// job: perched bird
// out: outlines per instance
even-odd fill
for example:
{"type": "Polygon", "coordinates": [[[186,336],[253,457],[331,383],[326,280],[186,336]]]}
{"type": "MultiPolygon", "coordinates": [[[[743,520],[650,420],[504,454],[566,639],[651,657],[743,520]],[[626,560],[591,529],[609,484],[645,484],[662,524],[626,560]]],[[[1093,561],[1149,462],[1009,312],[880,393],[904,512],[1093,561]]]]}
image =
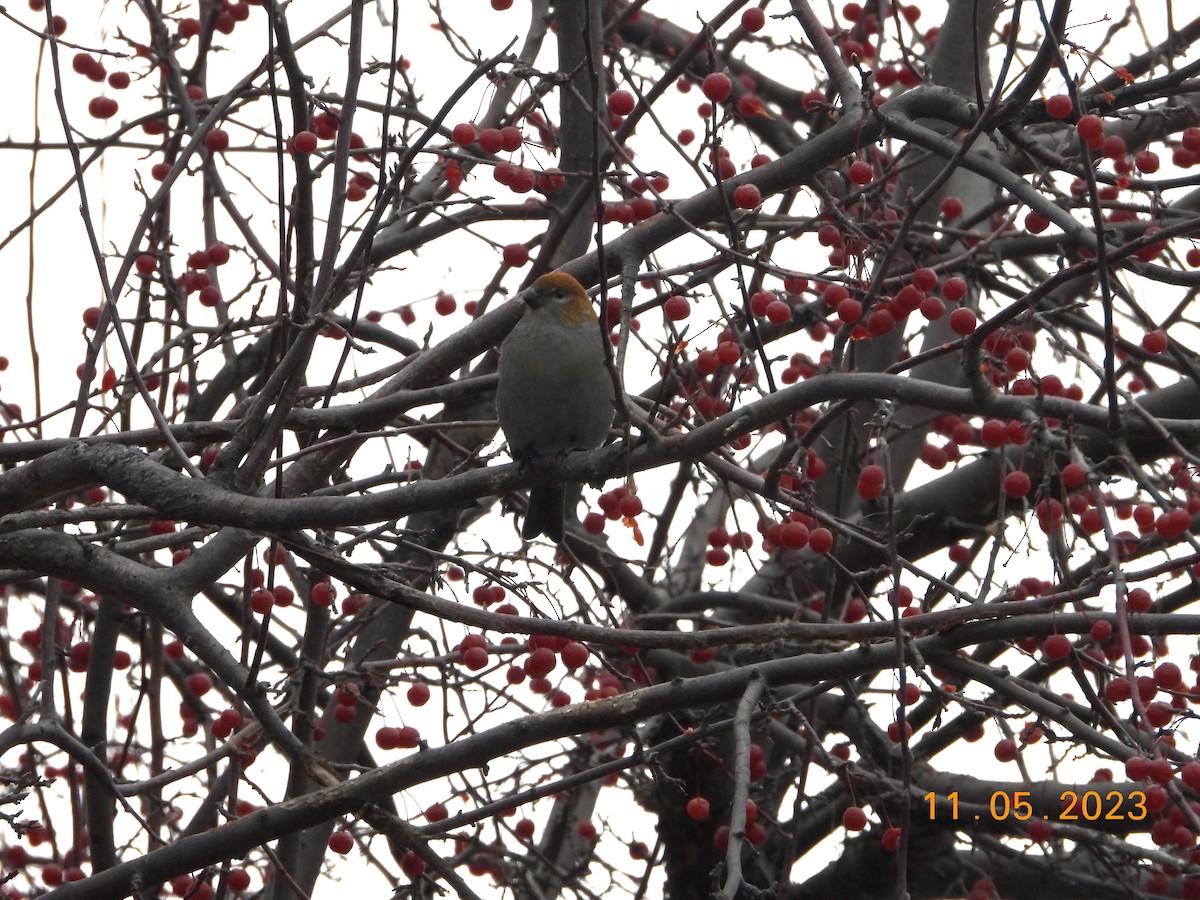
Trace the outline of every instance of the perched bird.
{"type": "MultiPolygon", "coordinates": [[[[522,317],[501,346],[496,401],[498,418],[514,460],[525,465],[540,458],[560,458],[571,450],[595,450],[605,443],[615,412],[613,382],[605,362],[597,316],[583,287],[574,277],[560,271],[541,275],[522,295],[526,306],[522,317]]],[[[544,534],[556,542],[563,540],[566,488],[565,484],[532,487],[521,534],[526,540],[544,534]]]]}

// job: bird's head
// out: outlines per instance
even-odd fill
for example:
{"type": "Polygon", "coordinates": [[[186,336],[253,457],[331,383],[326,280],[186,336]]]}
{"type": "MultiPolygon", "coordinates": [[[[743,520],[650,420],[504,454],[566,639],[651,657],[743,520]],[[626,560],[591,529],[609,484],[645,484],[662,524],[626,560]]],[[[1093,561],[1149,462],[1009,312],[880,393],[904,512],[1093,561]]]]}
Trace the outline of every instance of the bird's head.
{"type": "Polygon", "coordinates": [[[536,279],[523,295],[524,302],[533,310],[551,312],[569,326],[575,326],[596,323],[597,315],[582,285],[572,276],[564,272],[557,271],[545,274],[536,279]]]}

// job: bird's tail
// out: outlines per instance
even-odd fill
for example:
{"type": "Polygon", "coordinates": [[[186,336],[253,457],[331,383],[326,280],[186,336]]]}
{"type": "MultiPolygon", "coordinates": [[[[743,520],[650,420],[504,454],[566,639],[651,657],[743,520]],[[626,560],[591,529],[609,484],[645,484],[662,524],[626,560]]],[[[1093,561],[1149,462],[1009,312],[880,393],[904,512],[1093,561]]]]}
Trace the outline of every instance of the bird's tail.
{"type": "Polygon", "coordinates": [[[565,492],[564,484],[533,487],[530,491],[527,511],[521,531],[522,539],[531,540],[542,534],[556,542],[561,542],[564,536],[565,492]]]}

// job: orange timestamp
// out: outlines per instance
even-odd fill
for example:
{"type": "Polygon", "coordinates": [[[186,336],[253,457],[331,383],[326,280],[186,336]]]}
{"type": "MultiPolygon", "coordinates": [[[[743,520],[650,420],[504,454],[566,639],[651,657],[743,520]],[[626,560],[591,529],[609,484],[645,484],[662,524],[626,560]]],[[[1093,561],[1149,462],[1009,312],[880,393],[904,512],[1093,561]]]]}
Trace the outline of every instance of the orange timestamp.
{"type": "MultiPolygon", "coordinates": [[[[997,791],[989,795],[988,810],[991,818],[997,821],[1007,820],[1028,821],[1037,818],[1062,822],[1079,821],[1142,821],[1149,815],[1146,794],[1139,790],[1125,792],[1118,790],[1104,792],[1093,790],[1082,791],[1064,790],[1059,794],[1060,812],[1055,816],[1048,815],[1036,816],[1031,800],[1032,792],[1024,791],[1009,792],[997,791]]],[[[957,821],[966,819],[981,820],[981,814],[960,816],[958,791],[947,793],[944,799],[949,806],[950,820],[957,821]]],[[[930,820],[936,820],[939,796],[933,791],[923,797],[929,804],[930,820]]],[[[942,815],[947,813],[943,802],[942,815]]]]}

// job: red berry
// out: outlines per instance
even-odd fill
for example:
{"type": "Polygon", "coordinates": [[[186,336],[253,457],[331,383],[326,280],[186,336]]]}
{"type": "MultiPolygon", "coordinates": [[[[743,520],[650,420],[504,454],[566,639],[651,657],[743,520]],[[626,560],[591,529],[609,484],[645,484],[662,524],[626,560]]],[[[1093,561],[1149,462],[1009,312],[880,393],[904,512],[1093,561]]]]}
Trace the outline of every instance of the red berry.
{"type": "Polygon", "coordinates": [[[536,830],[536,826],[534,822],[526,817],[517,822],[514,827],[514,831],[518,836],[524,840],[531,840],[536,830]]]}
{"type": "Polygon", "coordinates": [[[775,294],[767,290],[759,290],[750,297],[750,308],[753,315],[763,318],[766,314],[768,305],[776,299],[775,294]]]}
{"type": "Polygon", "coordinates": [[[527,264],[529,260],[529,249],[523,243],[512,243],[504,246],[502,253],[504,264],[512,268],[520,268],[527,264]]]}
{"type": "Polygon", "coordinates": [[[687,803],[686,810],[688,816],[696,821],[701,821],[707,818],[710,812],[710,805],[708,800],[702,797],[694,797],[687,803]]]}
{"type": "Polygon", "coordinates": [[[228,148],[230,141],[228,133],[224,130],[219,128],[213,128],[205,134],[204,141],[206,148],[211,152],[215,153],[222,152],[228,148]]]}
{"type": "Polygon", "coordinates": [[[499,152],[503,147],[503,138],[499,129],[493,128],[485,128],[477,134],[476,140],[480,149],[486,153],[494,154],[499,152]]]}
{"type": "Polygon", "coordinates": [[[916,703],[921,697],[921,692],[919,687],[915,683],[909,682],[904,685],[903,689],[897,689],[896,694],[898,700],[906,706],[910,706],[916,703]]]}
{"type": "Polygon", "coordinates": [[[1168,339],[1166,334],[1160,330],[1153,330],[1143,335],[1141,342],[1141,346],[1148,352],[1154,354],[1160,354],[1166,351],[1168,344],[1168,339]]]}
{"type": "Polygon", "coordinates": [[[747,209],[752,209],[758,206],[761,201],[761,192],[757,186],[750,184],[738,185],[733,194],[733,199],[734,203],[738,208],[747,209]]]}
{"type": "Polygon", "coordinates": [[[1143,150],[1136,154],[1134,161],[1135,165],[1139,171],[1145,174],[1152,174],[1158,170],[1160,166],[1160,160],[1158,154],[1149,150],[1143,150]]]}
{"type": "Polygon", "coordinates": [[[1042,843],[1050,840],[1053,836],[1053,827],[1050,822],[1043,820],[1034,820],[1028,825],[1027,832],[1030,839],[1035,842],[1042,843]]]}
{"type": "MultiPolygon", "coordinates": [[[[328,581],[318,581],[312,585],[309,596],[312,603],[318,606],[324,607],[328,607],[332,601],[333,597],[333,589],[328,581]]],[[[279,603],[279,598],[276,594],[276,602],[279,603]]]]}
{"type": "Polygon", "coordinates": [[[90,656],[91,645],[89,641],[84,641],[74,645],[70,648],[68,662],[68,668],[74,672],[83,672],[87,670],[88,663],[90,656]]]}
{"type": "Polygon", "coordinates": [[[706,551],[705,557],[706,563],[711,566],[716,567],[724,566],[729,563],[731,557],[727,550],[723,548],[712,548],[706,551]]]}
{"type": "Polygon", "coordinates": [[[989,419],[984,422],[980,430],[980,438],[985,447],[998,448],[1008,442],[1008,433],[1006,423],[998,419],[989,419]]]}
{"type": "Polygon", "coordinates": [[[276,595],[271,591],[264,588],[260,588],[252,592],[249,598],[249,602],[252,610],[257,614],[264,615],[272,610],[276,601],[276,595]]]}
{"type": "Polygon", "coordinates": [[[853,184],[861,186],[870,183],[874,176],[874,171],[870,164],[862,160],[858,160],[851,164],[848,170],[848,177],[853,184]]]}
{"type": "Polygon", "coordinates": [[[925,296],[920,303],[919,308],[923,316],[929,321],[934,321],[942,317],[945,312],[945,304],[941,299],[935,296],[925,296]]]}
{"type": "Polygon", "coordinates": [[[1186,785],[1194,790],[1200,789],[1200,763],[1194,762],[1189,762],[1183,768],[1180,773],[1183,781],[1186,785]]]}
{"type": "MultiPolygon", "coordinates": [[[[1106,685],[1104,690],[1105,698],[1110,702],[1116,703],[1131,700],[1132,688],[1128,678],[1123,677],[1115,678],[1106,685]]],[[[1126,764],[1127,774],[1129,770],[1128,760],[1126,764]]]]}
{"type": "Polygon", "coordinates": [[[1026,496],[1029,492],[1032,486],[1030,476],[1025,472],[1021,470],[1017,470],[1007,474],[1004,479],[1003,486],[1004,492],[1011,498],[1018,498],[1026,496]]]}
{"type": "Polygon", "coordinates": [[[881,838],[881,844],[886,851],[891,852],[895,852],[898,848],[902,832],[900,828],[892,826],[886,829],[881,838]]]}
{"type": "Polygon", "coordinates": [[[590,534],[597,535],[603,533],[605,528],[606,518],[603,514],[595,512],[588,512],[583,519],[583,525],[586,531],[590,534]]]}
{"type": "Polygon", "coordinates": [[[1086,483],[1087,474],[1085,469],[1080,465],[1076,463],[1070,463],[1063,467],[1060,474],[1063,484],[1069,489],[1076,489],[1082,486],[1086,483]]]}
{"type": "Polygon", "coordinates": [[[765,13],[761,8],[753,7],[743,11],[741,18],[741,26],[747,31],[753,33],[757,32],[763,28],[766,20],[765,13]]]}
{"type": "Polygon", "coordinates": [[[188,675],[185,681],[186,690],[191,696],[199,698],[205,695],[213,686],[211,678],[207,673],[201,672],[197,672],[188,675]]]}
{"type": "Polygon", "coordinates": [[[83,314],[83,321],[86,328],[95,329],[99,323],[102,311],[100,307],[88,307],[83,314]]]}
{"type": "Polygon", "coordinates": [[[456,300],[453,295],[443,293],[439,293],[435,302],[435,312],[440,316],[447,316],[451,314],[456,310],[457,306],[456,300]]]}
{"type": "Polygon", "coordinates": [[[1047,659],[1052,660],[1058,660],[1066,658],[1070,654],[1071,648],[1071,643],[1067,636],[1059,634],[1051,634],[1043,643],[1043,652],[1047,659]]]}
{"type": "Polygon", "coordinates": [[[949,317],[949,324],[952,331],[959,335],[966,336],[971,334],[976,330],[978,323],[975,312],[967,307],[958,307],[952,311],[949,317]]]}
{"type": "Polygon", "coordinates": [[[851,806],[844,811],[842,821],[843,827],[848,831],[861,831],[866,827],[868,819],[864,810],[856,806],[851,806]]]}
{"type": "Polygon", "coordinates": [[[426,704],[430,698],[430,687],[421,681],[410,686],[406,694],[407,699],[409,704],[414,707],[420,707],[426,704]]]}
{"type": "Polygon", "coordinates": [[[349,852],[353,847],[353,838],[351,834],[343,830],[332,832],[328,841],[328,847],[336,853],[344,855],[349,852]]]}
{"type": "MultiPolygon", "coordinates": [[[[380,749],[387,750],[397,749],[399,745],[399,729],[391,726],[386,726],[381,728],[376,732],[375,739],[375,743],[380,749]]],[[[340,719],[339,711],[341,707],[335,710],[335,716],[340,719]]],[[[352,717],[349,721],[353,721],[352,717]]]]}
{"type": "Polygon", "coordinates": [[[1160,687],[1169,690],[1177,688],[1182,683],[1182,673],[1178,665],[1173,662],[1163,662],[1155,668],[1154,675],[1155,683],[1160,687]]]}
{"type": "Polygon", "coordinates": [[[1005,738],[998,741],[994,749],[994,754],[997,760],[1004,762],[1009,762],[1016,758],[1016,744],[1014,740],[1010,738],[1005,738]]]}
{"type": "Polygon", "coordinates": [[[965,280],[959,276],[953,276],[945,280],[942,286],[942,295],[947,301],[954,302],[958,302],[966,295],[968,286],[965,280]]]}
{"type": "Polygon", "coordinates": [[[704,78],[701,87],[706,98],[715,103],[719,103],[728,99],[732,92],[732,81],[728,76],[722,73],[711,73],[704,78]]]}
{"type": "Polygon", "coordinates": [[[411,879],[416,879],[423,875],[426,869],[426,863],[418,854],[410,850],[404,853],[401,860],[401,870],[411,879]]]}
{"type": "Polygon", "coordinates": [[[77,52],[72,59],[72,68],[74,72],[87,76],[96,68],[97,62],[92,56],[85,52],[77,52]]]}
{"type": "Polygon", "coordinates": [[[118,111],[118,104],[116,100],[110,97],[99,96],[94,98],[89,102],[88,109],[90,115],[95,118],[103,120],[113,117],[118,111]]]}
{"type": "Polygon", "coordinates": [[[874,464],[864,466],[860,473],[857,486],[858,494],[865,499],[875,499],[882,493],[885,481],[885,471],[881,466],[874,464]]]}
{"type": "Polygon", "coordinates": [[[396,739],[395,743],[396,747],[403,749],[409,749],[417,747],[420,737],[418,730],[412,726],[400,726],[396,732],[396,739]]]}
{"type": "Polygon", "coordinates": [[[572,641],[564,645],[559,654],[564,666],[569,670],[578,669],[587,663],[590,653],[586,646],[577,642],[572,641]]]}
{"type": "Polygon", "coordinates": [[[1159,784],[1166,784],[1172,780],[1174,773],[1173,765],[1169,759],[1161,757],[1157,757],[1150,761],[1148,768],[1148,774],[1151,779],[1159,784]]]}
{"type": "Polygon", "coordinates": [[[849,296],[849,291],[845,286],[837,283],[834,283],[827,286],[824,291],[824,298],[827,305],[835,308],[841,301],[849,296]]]}
{"type": "Polygon", "coordinates": [[[237,892],[241,892],[247,890],[251,883],[251,879],[250,874],[244,869],[236,868],[229,871],[226,882],[230,889],[237,892]]]}
{"type": "Polygon", "coordinates": [[[836,311],[839,318],[843,323],[852,324],[858,322],[862,315],[862,306],[861,302],[853,298],[847,298],[840,301],[836,307],[836,311]]]}
{"type": "Polygon", "coordinates": [[[641,514],[644,508],[642,501],[637,495],[627,494],[619,499],[617,507],[621,517],[626,518],[635,518],[641,514]]]}
{"type": "Polygon", "coordinates": [[[800,549],[808,544],[810,536],[809,530],[803,522],[789,522],[780,526],[778,545],[788,549],[800,549]]]}
{"type": "Polygon", "coordinates": [[[872,311],[867,321],[867,328],[870,333],[875,336],[886,334],[892,331],[896,324],[895,317],[889,309],[877,309],[872,311]]]}
{"type": "Polygon", "coordinates": [[[1150,612],[1150,608],[1153,604],[1154,600],[1146,588],[1135,588],[1126,594],[1126,604],[1129,608],[1129,612],[1150,612]]]}
{"type": "Polygon", "coordinates": [[[1103,133],[1103,122],[1098,116],[1091,114],[1086,114],[1080,117],[1076,125],[1076,129],[1079,136],[1087,142],[1090,146],[1092,142],[1102,137],[1103,133]]]}
{"type": "Polygon", "coordinates": [[[1186,509],[1177,508],[1164,513],[1155,520],[1155,531],[1161,537],[1168,540],[1175,539],[1189,529],[1191,522],[1191,517],[1186,509]]]}
{"type": "Polygon", "coordinates": [[[928,292],[934,289],[938,283],[938,275],[933,269],[927,268],[921,268],[914,271],[912,277],[912,282],[915,287],[924,292],[928,292]]]}
{"type": "Polygon", "coordinates": [[[689,656],[694,663],[703,664],[712,660],[716,654],[716,648],[694,648],[689,651],[689,656]]]}
{"type": "Polygon", "coordinates": [[[222,242],[216,241],[204,251],[203,251],[208,258],[209,264],[215,266],[220,266],[226,264],[230,257],[230,250],[228,246],[222,242]]]}
{"type": "Polygon", "coordinates": [[[464,148],[475,142],[476,136],[476,130],[473,124],[468,122],[456,124],[452,131],[452,138],[455,143],[464,148]]]}
{"type": "Polygon", "coordinates": [[[964,208],[962,202],[958,197],[950,196],[944,198],[941,204],[941,208],[942,216],[947,219],[952,219],[961,216],[964,208]]]}
{"type": "Polygon", "coordinates": [[[315,133],[311,131],[302,131],[295,134],[292,141],[292,147],[295,153],[306,155],[310,154],[316,150],[318,143],[318,139],[315,133]]]}
{"type": "Polygon", "coordinates": [[[1030,211],[1025,218],[1025,226],[1028,231],[1033,234],[1038,234],[1047,229],[1050,223],[1048,219],[1034,211],[1030,211]]]}
{"type": "Polygon", "coordinates": [[[486,667],[489,661],[489,654],[487,649],[483,647],[472,646],[462,652],[462,660],[465,667],[472,671],[478,671],[486,667]]]}
{"type": "Polygon", "coordinates": [[[502,147],[505,151],[512,152],[519,150],[522,146],[524,141],[524,137],[520,130],[514,125],[507,125],[500,129],[502,147]]]}
{"type": "Polygon", "coordinates": [[[673,295],[664,302],[663,307],[664,313],[669,320],[674,321],[680,321],[687,318],[690,314],[691,310],[690,304],[686,298],[678,295],[673,295]]]}
{"type": "Polygon", "coordinates": [[[783,300],[777,299],[768,304],[766,311],[766,318],[773,324],[782,324],[787,322],[791,319],[792,311],[791,307],[783,300]]]}
{"type": "Polygon", "coordinates": [[[809,546],[815,553],[822,554],[828,553],[833,545],[833,537],[832,533],[828,528],[821,527],[810,530],[808,541],[809,546]]]}
{"type": "Polygon", "coordinates": [[[221,300],[220,290],[211,284],[201,288],[199,295],[199,301],[201,305],[210,308],[217,306],[221,300]]]}
{"type": "Polygon", "coordinates": [[[634,109],[636,105],[636,99],[633,94],[625,90],[616,90],[608,98],[608,109],[610,113],[619,116],[628,116],[634,109]]]}
{"type": "Polygon", "coordinates": [[[1069,95],[1063,94],[1059,94],[1048,98],[1045,102],[1045,106],[1048,114],[1052,117],[1058,119],[1064,119],[1071,115],[1074,107],[1073,103],[1069,95]]]}
{"type": "Polygon", "coordinates": [[[532,678],[543,678],[554,669],[557,663],[557,658],[552,650],[545,647],[539,647],[533,650],[525,660],[523,666],[525,672],[532,678]]]}

